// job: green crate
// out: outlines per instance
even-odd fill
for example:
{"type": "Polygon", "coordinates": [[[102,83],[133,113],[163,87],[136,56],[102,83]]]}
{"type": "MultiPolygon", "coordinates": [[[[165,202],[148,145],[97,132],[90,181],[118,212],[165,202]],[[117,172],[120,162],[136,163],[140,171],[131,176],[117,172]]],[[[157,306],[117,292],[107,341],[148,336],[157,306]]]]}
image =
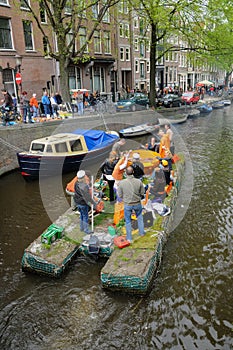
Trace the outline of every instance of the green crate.
{"type": "Polygon", "coordinates": [[[51,224],[47,229],[41,236],[41,242],[47,244],[51,244],[57,239],[58,239],[62,238],[63,234],[64,228],[56,225],[55,224],[51,224]]]}

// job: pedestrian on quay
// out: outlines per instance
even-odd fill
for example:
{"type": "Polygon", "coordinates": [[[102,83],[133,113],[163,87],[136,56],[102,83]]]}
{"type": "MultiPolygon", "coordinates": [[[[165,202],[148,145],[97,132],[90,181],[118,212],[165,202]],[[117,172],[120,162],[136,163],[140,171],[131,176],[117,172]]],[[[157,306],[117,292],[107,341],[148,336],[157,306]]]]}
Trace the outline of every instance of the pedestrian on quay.
{"type": "Polygon", "coordinates": [[[133,176],[134,171],[132,166],[126,167],[126,174],[127,178],[121,181],[118,188],[118,196],[123,199],[124,207],[124,215],[126,227],[126,237],[129,242],[132,242],[132,233],[131,216],[133,212],[136,214],[138,225],[139,233],[140,237],[145,235],[144,228],[141,199],[144,198],[144,187],[141,181],[133,176]]]}
{"type": "Polygon", "coordinates": [[[36,93],[33,93],[31,98],[29,102],[32,114],[33,119],[34,118],[37,118],[39,115],[39,106],[38,101],[36,97],[36,93]]]}
{"type": "Polygon", "coordinates": [[[92,197],[89,190],[89,186],[87,185],[86,178],[86,174],[84,170],[79,170],[77,173],[77,180],[75,184],[75,188],[74,201],[78,210],[80,214],[80,231],[84,232],[87,234],[91,234],[91,230],[89,228],[88,222],[89,220],[88,213],[91,205],[93,205],[95,210],[97,204],[92,197]]]}
{"type": "Polygon", "coordinates": [[[9,121],[9,115],[8,113],[12,110],[13,106],[13,101],[11,96],[7,90],[6,89],[2,89],[1,91],[3,96],[3,99],[1,101],[3,109],[4,107],[4,112],[2,117],[3,119],[3,126],[6,126],[9,121]]]}
{"type": "Polygon", "coordinates": [[[41,102],[43,106],[44,112],[46,118],[50,118],[51,114],[51,110],[50,106],[51,106],[50,100],[48,94],[49,93],[45,90],[43,93],[42,99],[41,102]]]}
{"type": "Polygon", "coordinates": [[[24,90],[20,96],[20,107],[22,112],[23,122],[23,123],[27,123],[27,122],[31,123],[31,116],[29,104],[29,101],[27,97],[27,92],[25,91],[24,90]],[[27,118],[28,116],[28,120],[27,118]]]}
{"type": "Polygon", "coordinates": [[[82,92],[79,90],[78,90],[76,98],[76,100],[78,111],[78,115],[82,116],[84,113],[84,103],[83,99],[84,99],[82,92]]]}
{"type": "Polygon", "coordinates": [[[50,99],[50,100],[52,111],[53,118],[55,118],[59,117],[59,112],[58,114],[59,107],[57,102],[56,97],[54,93],[52,93],[50,99]]]}

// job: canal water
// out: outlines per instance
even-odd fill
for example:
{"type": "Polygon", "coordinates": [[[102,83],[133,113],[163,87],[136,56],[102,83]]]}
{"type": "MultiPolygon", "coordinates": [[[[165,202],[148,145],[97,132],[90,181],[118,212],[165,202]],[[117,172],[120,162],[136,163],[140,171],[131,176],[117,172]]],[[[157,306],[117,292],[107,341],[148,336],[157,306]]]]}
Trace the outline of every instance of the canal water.
{"type": "MultiPolygon", "coordinates": [[[[17,171],[0,178],[0,349],[65,350],[117,349],[126,350],[168,349],[177,350],[214,350],[218,349],[229,350],[233,348],[233,302],[232,283],[233,261],[232,257],[233,241],[233,107],[227,107],[222,110],[215,110],[209,115],[196,117],[173,128],[178,149],[184,149],[188,160],[184,182],[177,206],[174,228],[164,248],[162,263],[150,294],[143,298],[126,294],[112,293],[101,288],[100,279],[100,272],[105,262],[82,257],[75,260],[66,274],[60,279],[56,280],[31,274],[26,274],[21,271],[21,259],[25,248],[61,213],[68,208],[69,201],[64,192],[65,184],[72,178],[71,174],[53,181],[26,183],[17,171]]],[[[136,140],[139,143],[147,142],[145,138],[136,140]]]]}

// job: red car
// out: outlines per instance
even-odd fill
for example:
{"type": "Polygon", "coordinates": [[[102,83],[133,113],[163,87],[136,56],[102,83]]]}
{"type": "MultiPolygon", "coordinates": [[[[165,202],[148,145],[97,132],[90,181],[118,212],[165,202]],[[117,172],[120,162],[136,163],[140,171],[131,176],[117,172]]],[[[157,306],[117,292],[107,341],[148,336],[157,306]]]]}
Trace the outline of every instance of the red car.
{"type": "Polygon", "coordinates": [[[198,94],[200,93],[189,91],[182,94],[182,102],[183,104],[187,104],[192,105],[190,104],[197,103],[200,99],[200,95],[198,94]]]}

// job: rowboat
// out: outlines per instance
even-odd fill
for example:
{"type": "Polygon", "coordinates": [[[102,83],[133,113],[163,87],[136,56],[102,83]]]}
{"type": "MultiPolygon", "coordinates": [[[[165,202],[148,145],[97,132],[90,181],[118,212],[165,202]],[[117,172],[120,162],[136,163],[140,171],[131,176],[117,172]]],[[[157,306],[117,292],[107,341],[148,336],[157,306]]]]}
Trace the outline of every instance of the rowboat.
{"type": "Polygon", "coordinates": [[[162,126],[169,123],[170,124],[178,124],[183,123],[187,121],[188,114],[177,114],[173,116],[169,116],[165,118],[159,118],[159,125],[162,126]]]}
{"type": "Polygon", "coordinates": [[[77,129],[70,133],[61,133],[38,139],[32,141],[28,152],[18,152],[17,155],[20,171],[25,180],[31,180],[43,177],[54,176],[59,174],[77,171],[82,163],[84,166],[89,162],[97,162],[101,163],[108,155],[111,150],[113,145],[119,138],[119,134],[114,131],[90,130],[77,129]]]}
{"type": "Polygon", "coordinates": [[[126,128],[119,131],[120,135],[121,135],[125,137],[132,137],[139,136],[151,133],[153,133],[159,126],[155,124],[145,123],[146,124],[142,124],[126,128]]]}
{"type": "Polygon", "coordinates": [[[223,101],[219,101],[212,104],[213,109],[219,109],[224,108],[224,102],[223,101]]]}
{"type": "Polygon", "coordinates": [[[224,106],[228,106],[231,105],[231,100],[229,99],[225,100],[220,101],[225,104],[224,105],[224,106]]]}

